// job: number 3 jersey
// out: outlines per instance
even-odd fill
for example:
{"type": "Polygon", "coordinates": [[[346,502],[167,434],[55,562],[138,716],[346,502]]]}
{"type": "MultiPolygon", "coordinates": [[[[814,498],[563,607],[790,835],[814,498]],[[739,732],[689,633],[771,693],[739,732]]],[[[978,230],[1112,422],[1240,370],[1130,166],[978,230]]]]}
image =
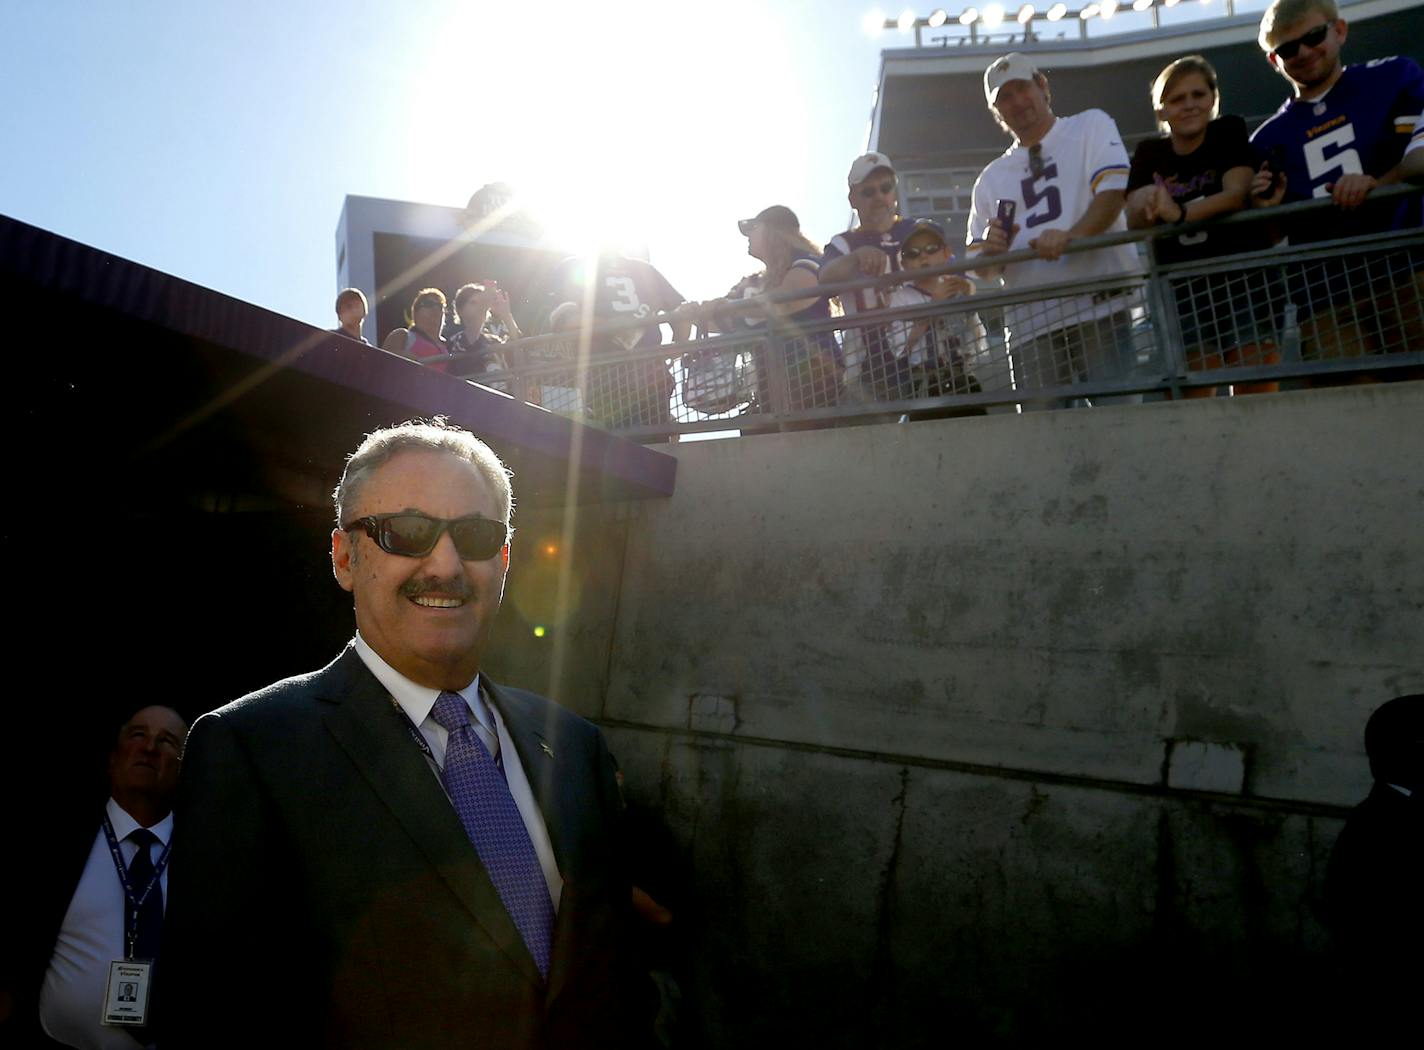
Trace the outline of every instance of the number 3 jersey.
{"type": "MultiPolygon", "coordinates": [[[[1347,66],[1335,84],[1323,95],[1312,100],[1292,98],[1256,130],[1250,141],[1264,155],[1274,147],[1283,149],[1287,202],[1330,195],[1326,187],[1345,174],[1367,174],[1378,178],[1399,164],[1406,152],[1424,147],[1424,129],[1419,118],[1424,108],[1424,71],[1409,58],[1389,57],[1358,66],[1347,66]]],[[[1316,241],[1383,231],[1419,224],[1418,197],[1404,202],[1383,202],[1351,212],[1313,213],[1290,228],[1292,242],[1316,241]]]]}
{"type": "MultiPolygon", "coordinates": [[[[552,296],[554,304],[565,302],[583,304],[591,299],[591,312],[596,322],[635,320],[672,310],[685,301],[680,293],[650,263],[638,259],[616,256],[605,256],[592,263],[576,257],[561,261],[554,275],[552,296]]],[[[634,329],[610,335],[609,339],[628,349],[661,345],[662,337],[660,326],[654,325],[642,330],[634,329]]]]}
{"type": "MultiPolygon", "coordinates": [[[[1083,216],[1098,192],[1125,190],[1129,171],[1128,157],[1116,124],[1105,112],[1095,109],[1056,119],[1041,143],[1036,165],[1028,147],[1014,146],[984,168],[975,184],[967,235],[970,251],[976,251],[1001,199],[1016,201],[1018,231],[1009,245],[1011,250],[1026,249],[1044,230],[1068,230],[1083,216]]],[[[1131,244],[1062,256],[1051,262],[1037,259],[1010,264],[1004,270],[1004,287],[1009,290],[1114,276],[1139,270],[1136,251],[1131,244]]],[[[1107,316],[1125,308],[1127,303],[1108,286],[1096,292],[1005,307],[1005,322],[1012,340],[1021,340],[1107,316]]],[[[1125,221],[1120,210],[1106,232],[1125,230],[1125,221]]]]}

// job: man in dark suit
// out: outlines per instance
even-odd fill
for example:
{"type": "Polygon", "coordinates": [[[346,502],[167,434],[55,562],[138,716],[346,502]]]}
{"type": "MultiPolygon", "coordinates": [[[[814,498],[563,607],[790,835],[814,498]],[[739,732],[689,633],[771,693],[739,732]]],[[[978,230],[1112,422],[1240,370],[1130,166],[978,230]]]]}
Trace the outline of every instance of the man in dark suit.
{"type": "Polygon", "coordinates": [[[354,597],[357,635],[349,647],[321,671],[277,683],[198,720],[189,741],[179,807],[180,833],[166,959],[173,977],[160,992],[160,1011],[171,1010],[164,1046],[282,1045],[354,1047],[566,1047],[627,1045],[629,1016],[627,936],[631,897],[617,841],[620,804],[611,760],[598,729],[540,696],[495,685],[478,672],[506,579],[512,500],[507,471],[486,445],[438,420],[375,432],[352,454],[335,495],[337,515],[331,554],[335,577],[354,597]]]}
{"type": "Polygon", "coordinates": [[[171,810],[187,726],[182,716],[169,707],[151,704],[131,713],[113,739],[107,762],[107,789],[92,793],[86,781],[67,804],[55,805],[35,829],[28,861],[19,868],[17,900],[24,902],[11,917],[5,938],[14,997],[11,1017],[0,1028],[0,1044],[22,1046],[46,1045],[135,1050],[149,1040],[149,1028],[103,1023],[104,1007],[110,998],[137,1006],[148,993],[148,981],[111,980],[111,964],[132,959],[154,962],[159,954],[168,880],[166,855],[175,822],[171,810]],[[138,902],[137,912],[126,899],[131,893],[138,902]],[[131,995],[120,994],[129,983],[131,995]]]}
{"type": "Polygon", "coordinates": [[[1370,716],[1365,729],[1365,748],[1375,782],[1369,796],[1352,811],[1334,846],[1326,873],[1325,904],[1333,938],[1340,996],[1350,1030],[1357,1036],[1382,1035],[1388,1039],[1417,1026],[1417,989],[1424,969],[1419,960],[1424,949],[1424,693],[1398,696],[1382,705],[1370,716]]]}

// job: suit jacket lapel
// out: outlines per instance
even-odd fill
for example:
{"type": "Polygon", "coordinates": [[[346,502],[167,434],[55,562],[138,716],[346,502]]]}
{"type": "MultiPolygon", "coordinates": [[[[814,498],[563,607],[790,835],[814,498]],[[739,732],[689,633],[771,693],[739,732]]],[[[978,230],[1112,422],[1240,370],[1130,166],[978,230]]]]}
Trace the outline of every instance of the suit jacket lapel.
{"type": "Polygon", "coordinates": [[[550,1005],[557,996],[580,957],[578,941],[581,903],[584,889],[581,878],[584,871],[577,832],[583,805],[567,772],[567,762],[549,719],[554,710],[550,707],[530,705],[515,694],[502,690],[485,675],[481,677],[488,697],[501,714],[543,818],[564,884],[554,929],[551,965],[545,1002],[550,1005]]]}
{"type": "Polygon", "coordinates": [[[313,689],[324,704],[323,723],[363,776],[457,897],[498,946],[533,983],[541,982],[537,967],[465,833],[457,815],[388,694],[362,662],[352,646],[321,674],[313,689]]]}
{"type": "Polygon", "coordinates": [[[501,689],[486,676],[481,678],[489,700],[498,708],[513,742],[528,783],[543,817],[561,874],[567,879],[576,867],[575,858],[570,855],[574,841],[569,820],[576,817],[560,790],[559,761],[552,732],[542,713],[519,701],[514,695],[501,689]]]}

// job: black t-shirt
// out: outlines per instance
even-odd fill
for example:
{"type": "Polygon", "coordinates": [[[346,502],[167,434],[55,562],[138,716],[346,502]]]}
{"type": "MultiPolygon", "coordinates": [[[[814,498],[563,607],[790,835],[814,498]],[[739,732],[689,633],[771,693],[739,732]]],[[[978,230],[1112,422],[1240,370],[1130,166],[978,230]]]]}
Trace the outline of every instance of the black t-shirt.
{"type": "MultiPolygon", "coordinates": [[[[1184,208],[1191,201],[1211,196],[1222,191],[1224,174],[1232,168],[1245,166],[1255,171],[1260,166],[1260,159],[1248,139],[1244,119],[1228,114],[1210,122],[1202,145],[1188,155],[1176,155],[1169,138],[1147,139],[1138,145],[1132,158],[1127,190],[1129,194],[1140,187],[1152,184],[1160,176],[1174,200],[1184,208]]],[[[1270,241],[1264,223],[1209,229],[1183,235],[1159,237],[1157,241],[1158,260],[1164,263],[1183,262],[1270,247],[1270,241]]]]}
{"type": "MultiPolygon", "coordinates": [[[[551,308],[562,302],[584,303],[588,297],[592,299],[592,313],[596,321],[633,320],[672,310],[684,302],[684,297],[648,262],[633,258],[605,256],[592,265],[580,258],[569,258],[559,264],[554,275],[551,308]]],[[[663,341],[660,326],[652,325],[640,334],[636,330],[617,335],[615,341],[629,348],[658,346],[663,341]]]]}

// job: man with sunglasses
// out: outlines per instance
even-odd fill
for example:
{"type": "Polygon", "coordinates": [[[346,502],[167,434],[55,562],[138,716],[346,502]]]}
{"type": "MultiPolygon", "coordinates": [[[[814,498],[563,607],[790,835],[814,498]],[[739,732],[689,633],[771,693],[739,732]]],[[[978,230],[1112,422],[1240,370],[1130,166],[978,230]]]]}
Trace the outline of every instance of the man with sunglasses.
{"type": "MultiPolygon", "coordinates": [[[[1316,242],[1420,226],[1420,199],[1366,203],[1374,187],[1424,178],[1424,70],[1407,57],[1381,58],[1361,66],[1344,66],[1340,54],[1349,30],[1333,0],[1275,0],[1260,22],[1259,42],[1270,64],[1292,84],[1293,94],[1251,137],[1260,153],[1278,156],[1280,171],[1261,170],[1251,186],[1258,207],[1329,196],[1340,210],[1313,212],[1286,227],[1292,243],[1316,242]]],[[[1406,249],[1331,259],[1299,268],[1293,297],[1301,309],[1302,352],[1305,357],[1353,356],[1382,349],[1388,343],[1410,350],[1424,337],[1424,326],[1418,319],[1422,292],[1415,255],[1406,249]]]]}
{"type": "Polygon", "coordinates": [[[495,685],[481,670],[508,569],[512,497],[507,470],[490,449],[467,432],[438,420],[375,431],[351,456],[336,491],[331,560],[336,580],[355,600],[356,638],[321,671],[278,683],[198,720],[189,741],[180,811],[193,819],[177,842],[170,940],[178,1046],[486,1047],[602,1047],[628,1044],[626,931],[632,896],[615,844],[621,809],[612,762],[598,729],[541,696],[495,685]],[[257,979],[263,995],[234,1001],[227,990],[257,979]]]}
{"type": "MultiPolygon", "coordinates": [[[[1339,54],[1349,31],[1333,0],[1276,0],[1262,18],[1258,40],[1272,66],[1293,85],[1293,97],[1255,131],[1253,142],[1264,152],[1277,145],[1284,149],[1285,200],[1302,200],[1329,195],[1341,209],[1359,208],[1372,188],[1424,175],[1424,128],[1417,123],[1424,108],[1424,71],[1411,59],[1400,57],[1381,58],[1361,66],[1344,66],[1339,54]]],[[[1340,230],[1362,232],[1359,219],[1327,218],[1330,232],[1320,237],[1319,214],[1309,220],[1318,240],[1341,235],[1340,230]]],[[[1369,223],[1372,228],[1386,227],[1399,216],[1397,204],[1369,223]]],[[[1256,188],[1270,190],[1269,179],[1256,188]]]]}
{"type": "Polygon", "coordinates": [[[855,159],[848,173],[848,199],[857,216],[858,226],[834,236],[825,247],[820,277],[822,283],[844,282],[860,276],[878,276],[899,269],[898,253],[904,238],[914,226],[914,220],[901,217],[898,213],[898,190],[896,173],[888,156],[878,152],[870,152],[855,159]]]}
{"type": "MultiPolygon", "coordinates": [[[[899,216],[897,176],[889,157],[874,150],[855,159],[848,173],[848,199],[857,215],[858,225],[831,238],[825,248],[818,280],[824,285],[884,275],[900,269],[899,252],[903,241],[914,228],[915,220],[899,216]]],[[[882,324],[845,329],[843,351],[846,384],[853,389],[859,387],[870,397],[878,396],[873,389],[882,383],[883,361],[889,350],[888,338],[882,324]]],[[[883,308],[889,289],[861,289],[838,296],[847,316],[883,308]]]]}
{"type": "MultiPolygon", "coordinates": [[[[1135,250],[1129,245],[1064,255],[1072,241],[1126,228],[1122,212],[1130,162],[1113,118],[1095,109],[1060,118],[1053,113],[1048,80],[1025,54],[1011,53],[993,61],[984,73],[985,99],[994,117],[1015,144],[984,168],[975,183],[967,234],[968,248],[983,260],[978,273],[989,280],[1002,276],[1006,291],[1074,281],[1096,281],[1098,289],[1080,294],[1029,301],[1006,307],[1004,313],[1017,388],[1022,390],[1123,377],[1135,366],[1131,337],[1133,299],[1126,286],[1114,287],[1109,279],[1137,270],[1135,250]],[[990,261],[995,254],[1033,248],[1038,258],[1004,266],[990,261]],[[1001,206],[1011,207],[1013,218],[999,219],[1001,206]]],[[[1024,408],[1063,407],[1065,400],[1029,400],[1024,408]]]]}

